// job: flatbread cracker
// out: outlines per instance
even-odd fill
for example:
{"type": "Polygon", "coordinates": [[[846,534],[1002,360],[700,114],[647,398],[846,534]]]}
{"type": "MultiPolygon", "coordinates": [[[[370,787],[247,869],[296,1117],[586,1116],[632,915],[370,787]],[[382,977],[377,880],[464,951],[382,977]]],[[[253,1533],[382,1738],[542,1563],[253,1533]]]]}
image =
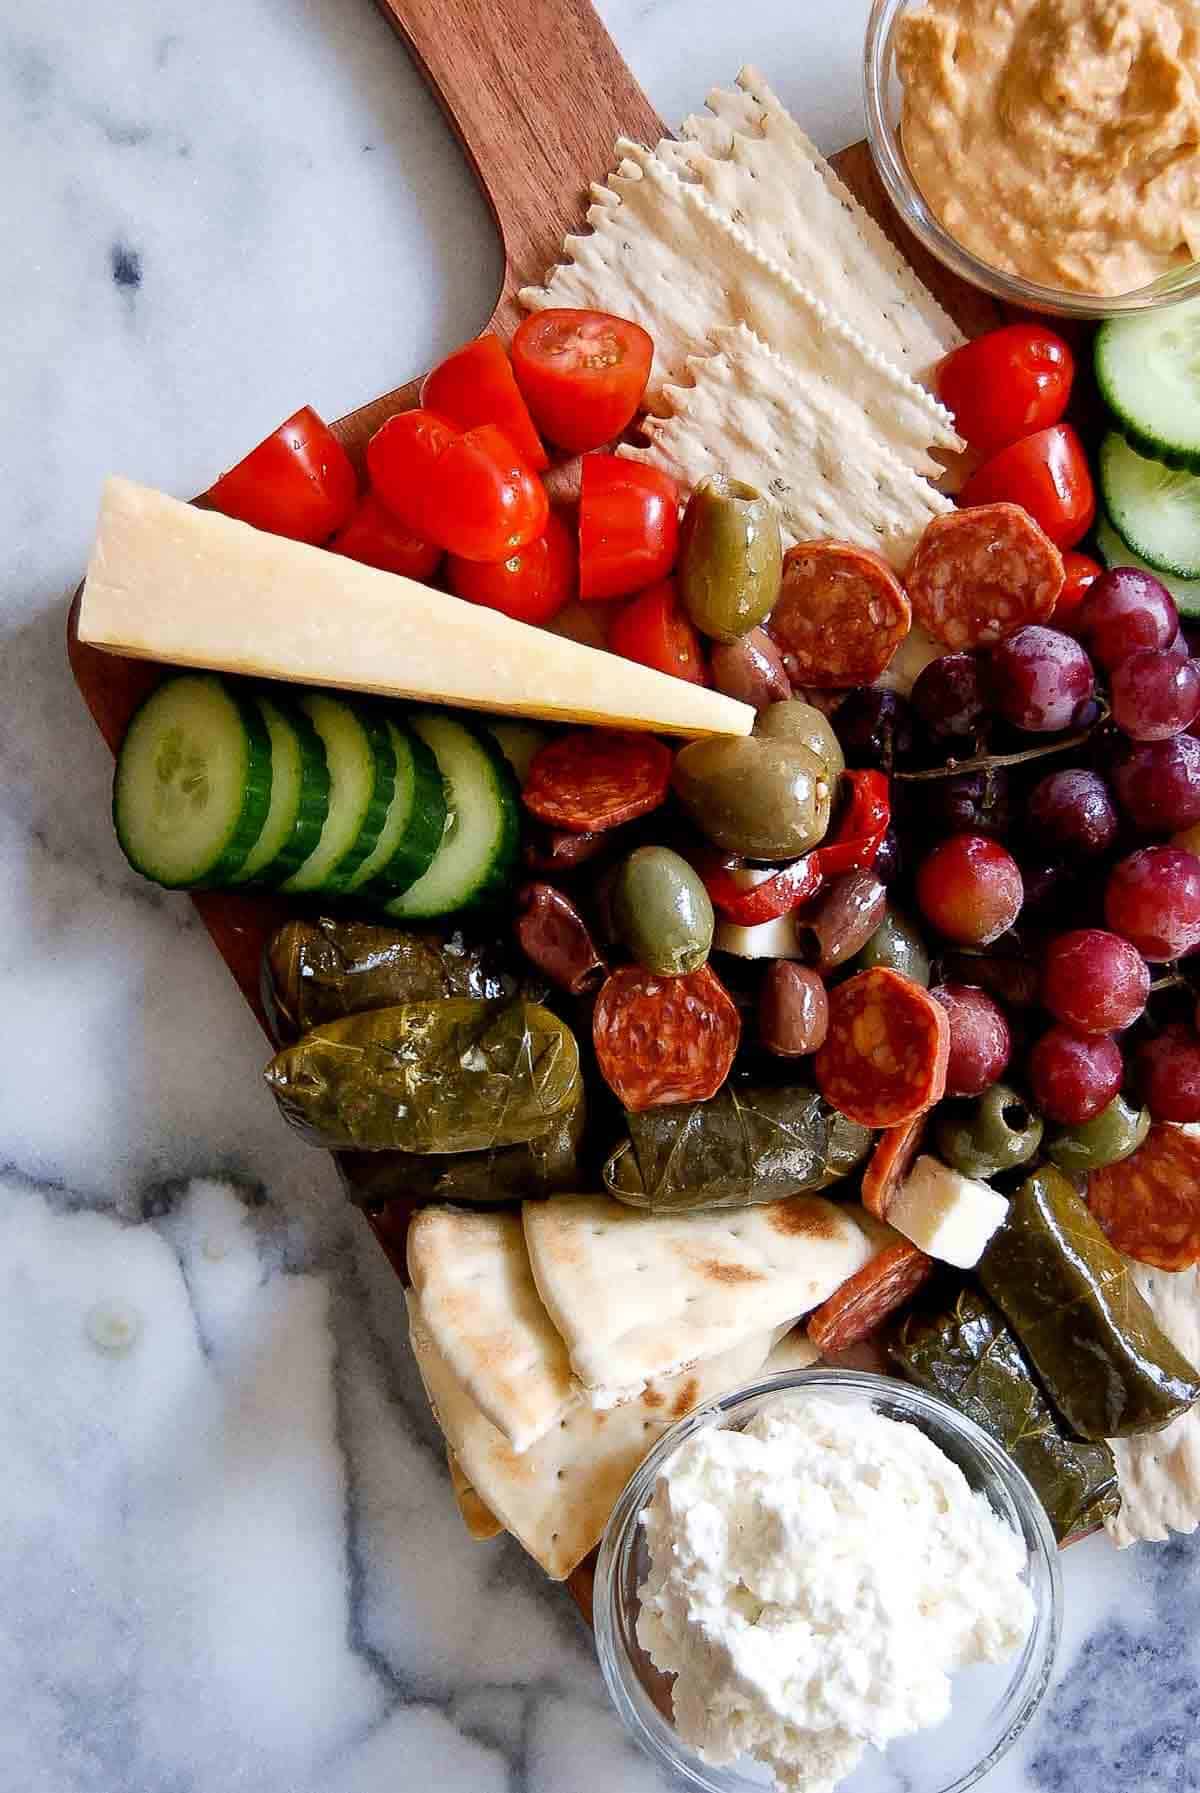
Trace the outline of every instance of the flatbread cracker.
{"type": "MultiPolygon", "coordinates": [[[[1122,1505],[1116,1515],[1104,1520],[1107,1534],[1120,1549],[1138,1541],[1165,1542],[1170,1532],[1193,1533],[1200,1524],[1200,1408],[1197,1404],[1161,1431],[1108,1440],[1116,1463],[1122,1505]]],[[[1173,1273],[1140,1264],[1131,1264],[1133,1281],[1145,1299],[1164,1333],[1193,1365],[1200,1365],[1200,1266],[1173,1273]]]]}
{"type": "Polygon", "coordinates": [[[777,503],[786,543],[832,536],[879,552],[895,569],[903,571],[929,521],[953,508],[950,500],[892,454],[832,374],[791,365],[744,325],[713,330],[714,353],[689,360],[690,386],[668,386],[662,394],[670,414],[644,420],[647,447],[623,446],[618,452],[663,468],[688,491],[708,474],[732,474],[769,493],[777,503]]]}
{"type": "Polygon", "coordinates": [[[729,1213],[655,1214],[635,1209],[607,1197],[579,1196],[523,1204],[523,1217],[534,1277],[550,1316],[566,1341],[574,1371],[585,1387],[624,1387],[655,1376],[670,1375],[727,1350],[764,1328],[791,1322],[815,1308],[870,1258],[874,1247],[846,1209],[820,1196],[799,1195],[729,1213]]]}
{"type": "Polygon", "coordinates": [[[504,1527],[481,1499],[469,1480],[453,1450],[447,1445],[447,1459],[452,1488],[466,1528],[471,1536],[478,1541],[488,1541],[503,1532],[504,1527]]]}
{"type": "Polygon", "coordinates": [[[689,357],[707,352],[713,329],[745,322],[770,346],[803,369],[831,375],[880,439],[910,468],[936,478],[945,470],[929,450],[957,453],[963,446],[946,409],[765,253],[737,223],[713,206],[699,187],[684,182],[650,151],[623,138],[617,143],[620,165],[605,187],[596,187],[588,218],[592,235],[567,238],[564,263],[553,270],[544,286],[523,289],[519,297],[529,310],[555,306],[595,308],[635,319],[650,332],[656,348],[645,401],[653,412],[664,409],[664,387],[685,381],[689,357]]]}
{"type": "Polygon", "coordinates": [[[407,1240],[407,1266],[431,1335],[464,1389],[518,1452],[529,1449],[580,1396],[563,1341],[541,1302],[531,1271],[520,1216],[507,1211],[471,1212],[446,1205],[419,1209],[410,1222],[407,1240]]]}

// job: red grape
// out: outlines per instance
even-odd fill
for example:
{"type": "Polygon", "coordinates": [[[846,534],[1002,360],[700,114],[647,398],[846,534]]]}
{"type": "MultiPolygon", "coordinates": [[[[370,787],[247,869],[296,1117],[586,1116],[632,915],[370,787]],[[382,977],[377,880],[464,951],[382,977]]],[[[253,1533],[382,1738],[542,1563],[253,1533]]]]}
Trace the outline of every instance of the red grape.
{"type": "Polygon", "coordinates": [[[1080,904],[1080,868],[1077,861],[1068,861],[1051,853],[1043,856],[1023,859],[1021,869],[1024,891],[1022,916],[1036,916],[1041,923],[1051,920],[1061,911],[1067,919],[1078,911],[1080,904]]]}
{"type": "Polygon", "coordinates": [[[1131,1025],[1145,1010],[1150,980],[1148,965],[1134,947],[1120,935],[1094,927],[1064,932],[1050,941],[1043,962],[1042,1002],[1056,1020],[1084,1034],[1106,1034],[1120,1031],[1131,1025]]]}
{"type": "Polygon", "coordinates": [[[1010,781],[1008,772],[1003,767],[990,767],[984,770],[931,780],[922,787],[919,816],[927,831],[935,835],[965,832],[1003,836],[1008,830],[1011,820],[1010,781]]]}
{"type": "Polygon", "coordinates": [[[1117,812],[1107,785],[1099,773],[1079,768],[1053,772],[1041,780],[1030,795],[1028,813],[1031,824],[1061,851],[1090,855],[1104,852],[1112,845],[1118,830],[1117,812]]]}
{"type": "Polygon", "coordinates": [[[1171,650],[1139,649],[1114,668],[1111,674],[1111,702],[1113,719],[1125,734],[1138,741],[1166,740],[1189,728],[1200,713],[1200,667],[1194,661],[1176,656],[1171,650]]]}
{"type": "Polygon", "coordinates": [[[960,833],[936,845],[919,868],[916,883],[917,900],[924,915],[941,934],[961,945],[987,945],[1013,926],[1022,905],[1023,888],[1020,870],[1011,854],[994,840],[980,834],[960,833]]]}
{"type": "Polygon", "coordinates": [[[1112,669],[1138,648],[1167,648],[1173,643],[1180,627],[1176,607],[1167,589],[1149,573],[1131,568],[1117,568],[1104,572],[1089,588],[1083,601],[1072,617],[1072,628],[1087,647],[1093,659],[1106,669],[1112,669]]]}
{"type": "Polygon", "coordinates": [[[934,739],[972,736],[985,715],[987,707],[984,694],[980,663],[973,653],[958,652],[943,655],[927,664],[916,679],[911,696],[912,706],[934,739]]]}
{"type": "Polygon", "coordinates": [[[950,1043],[945,1092],[949,1096],[976,1096],[997,1081],[1007,1065],[1011,1050],[1011,1034],[1007,1020],[998,1006],[986,992],[975,986],[957,983],[946,983],[931,988],[930,993],[946,1010],[950,1025],[950,1043]]]}
{"type": "Polygon", "coordinates": [[[1029,1061],[1030,1085],[1036,1104],[1047,1118],[1066,1126],[1078,1126],[1100,1113],[1120,1090],[1124,1065],[1118,1044],[1108,1035],[1085,1036],[1058,1024],[1043,1035],[1034,1048],[1029,1061]]]}
{"type": "Polygon", "coordinates": [[[989,673],[991,695],[998,713],[1017,728],[1031,732],[1052,732],[1068,728],[1081,705],[1093,697],[1094,677],[1091,661],[1077,641],[1062,631],[1036,624],[1026,626],[995,647],[990,656],[989,673]]]}
{"type": "Polygon", "coordinates": [[[1119,803],[1136,827],[1146,833],[1173,833],[1200,821],[1200,739],[1185,733],[1171,739],[1129,744],[1115,759],[1111,776],[1119,803]]]}
{"type": "Polygon", "coordinates": [[[863,686],[851,690],[837,708],[836,733],[848,766],[875,768],[890,773],[895,765],[911,758],[913,747],[912,715],[907,701],[895,693],[881,688],[863,686]]]}
{"type": "Polygon", "coordinates": [[[1172,1023],[1158,1036],[1144,1041],[1136,1051],[1136,1068],[1142,1096],[1154,1121],[1189,1123],[1200,1121],[1200,1038],[1186,1023],[1172,1023]]]}
{"type": "Polygon", "coordinates": [[[1200,945],[1200,857],[1182,848],[1163,845],[1144,848],[1119,861],[1110,875],[1105,898],[1105,913],[1109,927],[1132,942],[1143,957],[1151,961],[1165,961],[1189,952],[1200,945]]]}

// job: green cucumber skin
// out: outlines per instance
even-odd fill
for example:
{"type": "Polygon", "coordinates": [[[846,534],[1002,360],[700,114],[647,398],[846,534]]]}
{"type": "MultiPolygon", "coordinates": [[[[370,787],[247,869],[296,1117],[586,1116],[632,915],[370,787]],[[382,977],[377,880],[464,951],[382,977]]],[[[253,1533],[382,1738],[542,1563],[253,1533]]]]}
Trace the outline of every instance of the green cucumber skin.
{"type": "Polygon", "coordinates": [[[355,872],[373,849],[383,828],[394,793],[396,757],[386,726],[374,709],[362,703],[353,703],[343,697],[360,721],[367,735],[375,773],[372,793],[358,834],[346,853],[331,868],[314,893],[323,896],[343,893],[355,872]]]}
{"type": "Polygon", "coordinates": [[[371,903],[382,906],[400,896],[428,870],[444,837],[447,817],[447,804],[445,784],[433,753],[414,731],[404,729],[412,753],[415,788],[413,806],[408,828],[396,853],[368,882],[352,893],[371,903]]]}
{"type": "Polygon", "coordinates": [[[1097,554],[1107,568],[1130,566],[1149,573],[1160,581],[1171,594],[1181,615],[1193,619],[1200,619],[1200,580],[1189,581],[1155,568],[1129,548],[1106,513],[1102,509],[1098,515],[1094,533],[1097,554]]]}
{"type": "MultiPolygon", "coordinates": [[[[488,908],[509,890],[518,861],[520,836],[520,794],[516,778],[508,761],[484,725],[472,723],[458,713],[448,717],[467,733],[486,759],[495,799],[501,810],[501,827],[488,866],[471,888],[448,902],[431,903],[427,897],[413,902],[407,892],[386,905],[386,913],[395,920],[431,920],[450,914],[459,914],[488,908]]],[[[445,712],[428,712],[432,717],[445,716],[445,712]]]]}
{"type": "Polygon", "coordinates": [[[1158,575],[1167,574],[1190,583],[1200,578],[1200,512],[1186,518],[1186,533],[1192,559],[1186,564],[1166,557],[1161,547],[1133,539],[1139,523],[1152,517],[1156,501],[1160,517],[1172,518],[1171,500],[1161,495],[1149,494],[1138,482],[1149,476],[1166,479],[1177,478],[1188,482],[1195,499],[1197,477],[1180,469],[1169,469],[1160,461],[1149,460],[1149,475],[1143,473],[1149,457],[1140,456],[1140,463],[1129,458],[1140,454],[1119,431],[1108,431],[1097,454],[1098,483],[1104,515],[1129,550],[1158,575]]]}
{"type": "Polygon", "coordinates": [[[1200,449],[1190,450],[1172,446],[1142,430],[1114,409],[1102,383],[1101,393],[1109,407],[1111,425],[1137,452],[1147,458],[1156,460],[1173,470],[1200,474],[1200,449]]]}
{"type": "Polygon", "coordinates": [[[329,810],[330,780],[324,745],[309,719],[298,706],[291,703],[274,687],[262,691],[261,695],[282,714],[297,736],[301,759],[301,785],[300,800],[290,836],[276,856],[247,881],[253,886],[274,887],[286,880],[310,855],[320,837],[329,810]]]}
{"type": "Polygon", "coordinates": [[[1112,359],[1121,353],[1121,337],[1128,333],[1129,320],[1113,319],[1101,325],[1096,334],[1093,351],[1093,366],[1098,389],[1111,414],[1111,424],[1137,452],[1175,470],[1200,474],[1200,406],[1197,411],[1196,442],[1192,445],[1168,440],[1146,427],[1129,414],[1120,388],[1121,382],[1113,377],[1112,359]]]}

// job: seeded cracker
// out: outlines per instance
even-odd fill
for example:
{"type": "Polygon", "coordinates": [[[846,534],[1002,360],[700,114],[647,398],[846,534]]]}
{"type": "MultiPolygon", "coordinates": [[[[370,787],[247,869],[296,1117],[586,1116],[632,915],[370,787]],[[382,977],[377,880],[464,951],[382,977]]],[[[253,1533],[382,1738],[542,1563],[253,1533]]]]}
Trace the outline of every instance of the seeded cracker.
{"type": "MultiPolygon", "coordinates": [[[[1194,1406],[1162,1430],[1108,1441],[1116,1463],[1121,1501],[1119,1512],[1105,1520],[1105,1530],[1120,1549],[1138,1541],[1165,1542],[1170,1532],[1193,1533],[1200,1524],[1200,1406],[1194,1406]]],[[[1132,1279],[1165,1334],[1193,1365],[1200,1363],[1200,1267],[1171,1272],[1131,1263],[1132,1279]]]]}

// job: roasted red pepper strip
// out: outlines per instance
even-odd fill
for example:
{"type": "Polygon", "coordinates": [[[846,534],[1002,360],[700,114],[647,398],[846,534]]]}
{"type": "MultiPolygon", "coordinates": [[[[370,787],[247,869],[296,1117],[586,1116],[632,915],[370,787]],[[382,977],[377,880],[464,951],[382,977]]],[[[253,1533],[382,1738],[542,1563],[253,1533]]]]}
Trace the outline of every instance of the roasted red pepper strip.
{"type": "Polygon", "coordinates": [[[890,804],[888,778],[877,770],[847,771],[843,776],[849,795],[833,838],[810,855],[822,878],[831,878],[851,870],[868,868],[874,863],[890,822],[890,804]]]}
{"type": "Polygon", "coordinates": [[[757,885],[742,887],[732,875],[740,863],[736,856],[705,852],[694,856],[694,861],[714,906],[724,918],[740,926],[753,926],[778,918],[811,899],[816,893],[822,881],[815,854],[809,854],[793,862],[757,885]]]}

